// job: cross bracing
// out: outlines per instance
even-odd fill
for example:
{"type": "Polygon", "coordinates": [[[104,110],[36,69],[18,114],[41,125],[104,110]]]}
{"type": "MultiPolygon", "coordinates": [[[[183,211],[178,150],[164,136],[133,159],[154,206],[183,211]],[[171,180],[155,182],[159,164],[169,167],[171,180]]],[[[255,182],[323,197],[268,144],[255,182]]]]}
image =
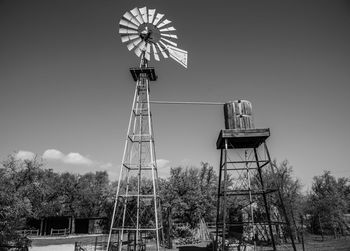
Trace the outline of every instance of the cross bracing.
{"type": "Polygon", "coordinates": [[[111,226],[108,243],[108,250],[124,250],[129,250],[131,246],[135,250],[160,250],[163,239],[163,231],[161,217],[161,203],[158,190],[158,179],[156,155],[153,133],[152,118],[149,99],[150,81],[147,72],[147,60],[142,57],[140,67],[144,69],[137,78],[133,102],[130,117],[119,178],[111,226]],[[149,244],[149,239],[153,239],[155,243],[149,244]]]}

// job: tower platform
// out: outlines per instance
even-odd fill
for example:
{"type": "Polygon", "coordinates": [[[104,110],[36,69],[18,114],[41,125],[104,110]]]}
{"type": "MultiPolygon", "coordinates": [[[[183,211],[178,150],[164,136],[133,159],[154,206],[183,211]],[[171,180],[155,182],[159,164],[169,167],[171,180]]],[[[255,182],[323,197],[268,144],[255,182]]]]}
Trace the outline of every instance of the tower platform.
{"type": "Polygon", "coordinates": [[[140,80],[140,75],[141,73],[146,74],[148,80],[151,81],[156,81],[158,77],[155,73],[155,71],[153,67],[132,67],[134,68],[130,68],[130,72],[135,82],[136,81],[140,80]]]}
{"type": "Polygon", "coordinates": [[[221,130],[218,138],[216,144],[217,149],[225,149],[225,140],[227,140],[228,145],[228,149],[251,148],[256,148],[260,146],[270,135],[270,131],[269,127],[264,129],[229,129],[221,130]]]}

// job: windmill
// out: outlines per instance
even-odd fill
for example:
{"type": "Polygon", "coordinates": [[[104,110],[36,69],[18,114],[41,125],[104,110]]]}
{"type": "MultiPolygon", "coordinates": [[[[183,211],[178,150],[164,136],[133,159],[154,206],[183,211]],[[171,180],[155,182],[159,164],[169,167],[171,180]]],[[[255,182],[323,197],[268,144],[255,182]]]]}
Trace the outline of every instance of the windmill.
{"type": "Polygon", "coordinates": [[[155,60],[160,61],[160,54],[165,58],[171,58],[187,68],[187,51],[179,49],[174,41],[177,37],[174,33],[175,29],[169,20],[164,18],[164,14],[156,13],[156,9],[135,8],[130,11],[125,12],[119,23],[119,31],[122,42],[126,44],[129,51],[133,51],[140,59],[140,67],[129,68],[136,85],[121,166],[118,185],[106,250],[159,250],[164,239],[161,216],[161,208],[158,187],[158,178],[156,156],[150,107],[149,83],[157,79],[154,68],[148,66],[152,53],[155,60]]]}
{"type": "Polygon", "coordinates": [[[182,65],[187,68],[187,51],[177,48],[177,43],[170,39],[178,39],[177,35],[172,34],[176,29],[172,26],[168,27],[172,23],[169,19],[164,19],[164,14],[156,13],[156,9],[147,9],[147,7],[135,8],[130,11],[125,13],[119,23],[120,27],[119,32],[123,43],[127,43],[127,48],[131,51],[133,50],[138,57],[143,57],[150,62],[152,51],[155,60],[160,61],[159,53],[165,58],[168,58],[168,54],[173,59],[182,65]]]}

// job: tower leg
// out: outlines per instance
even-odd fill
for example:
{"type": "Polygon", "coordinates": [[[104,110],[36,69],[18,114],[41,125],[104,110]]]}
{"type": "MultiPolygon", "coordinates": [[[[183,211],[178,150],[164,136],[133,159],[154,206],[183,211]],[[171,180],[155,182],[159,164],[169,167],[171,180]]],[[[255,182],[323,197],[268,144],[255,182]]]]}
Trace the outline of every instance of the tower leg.
{"type": "MultiPolygon", "coordinates": [[[[281,185],[279,181],[278,182],[277,187],[279,199],[281,204],[282,210],[285,217],[286,222],[289,233],[290,231],[290,236],[293,249],[295,251],[297,250],[295,244],[294,239],[294,235],[292,230],[291,227],[290,221],[284,204],[282,195],[280,189],[281,185]]],[[[274,175],[275,173],[271,160],[271,159],[268,148],[266,144],[266,142],[264,142],[264,146],[266,154],[267,154],[268,160],[270,164],[271,171],[274,175]]]]}
{"type": "MultiPolygon", "coordinates": [[[[248,163],[246,162],[245,165],[246,170],[247,174],[248,186],[249,194],[250,216],[251,220],[248,219],[248,224],[251,224],[252,229],[252,233],[254,246],[254,251],[256,250],[256,237],[255,239],[256,230],[254,218],[253,200],[251,182],[251,176],[248,163]]],[[[245,150],[245,161],[249,161],[248,160],[247,155],[247,150],[245,150]]]]}
{"type": "Polygon", "coordinates": [[[216,226],[216,232],[215,245],[215,250],[218,250],[218,243],[219,233],[220,215],[220,207],[221,187],[222,172],[221,171],[223,164],[223,149],[221,149],[220,152],[220,157],[219,174],[218,185],[217,202],[217,209],[216,226]]]}
{"type": "Polygon", "coordinates": [[[261,185],[262,193],[264,204],[266,214],[269,228],[270,236],[273,248],[273,250],[276,250],[276,247],[273,233],[271,220],[270,213],[270,212],[267,201],[265,188],[260,166],[259,159],[258,157],[256,148],[254,148],[254,154],[256,162],[258,172],[261,185]]]}
{"type": "Polygon", "coordinates": [[[225,141],[224,158],[224,174],[223,193],[223,210],[224,208],[222,215],[222,249],[220,250],[224,251],[225,249],[226,231],[227,228],[226,223],[227,202],[227,182],[228,178],[227,173],[227,150],[228,148],[227,141],[225,141]]]}

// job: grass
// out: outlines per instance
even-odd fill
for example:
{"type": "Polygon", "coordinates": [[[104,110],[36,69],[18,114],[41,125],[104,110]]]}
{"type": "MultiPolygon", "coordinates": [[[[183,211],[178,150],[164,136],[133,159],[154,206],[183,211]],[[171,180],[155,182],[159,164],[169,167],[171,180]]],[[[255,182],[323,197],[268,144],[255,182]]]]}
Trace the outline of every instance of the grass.
{"type": "MultiPolygon", "coordinates": [[[[330,250],[349,251],[350,249],[350,238],[348,237],[340,237],[342,238],[335,239],[331,239],[327,238],[327,239],[323,241],[319,239],[313,239],[313,238],[305,240],[305,250],[310,251],[326,251],[330,250]]],[[[297,250],[302,250],[302,246],[301,244],[297,244],[297,250]]],[[[285,249],[288,250],[293,250],[291,249],[285,249]]]]}

